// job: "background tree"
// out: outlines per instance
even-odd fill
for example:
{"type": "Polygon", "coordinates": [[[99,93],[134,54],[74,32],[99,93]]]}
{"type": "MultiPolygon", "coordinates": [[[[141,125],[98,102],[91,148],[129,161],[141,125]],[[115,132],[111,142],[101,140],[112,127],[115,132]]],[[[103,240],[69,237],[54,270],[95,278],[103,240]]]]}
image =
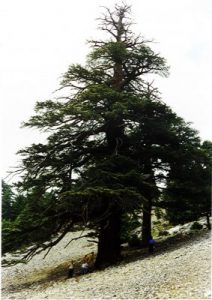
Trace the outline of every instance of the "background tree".
{"type": "Polygon", "coordinates": [[[179,159],[174,161],[171,167],[167,189],[164,195],[167,202],[167,219],[173,224],[185,223],[191,221],[197,220],[199,217],[204,216],[207,218],[207,223],[208,229],[211,229],[209,218],[211,214],[211,181],[212,151],[211,142],[206,141],[201,144],[199,143],[198,147],[190,147],[187,152],[187,154],[181,155],[181,162],[179,165],[179,159]]]}
{"type": "Polygon", "coordinates": [[[2,219],[6,220],[10,220],[14,219],[14,215],[12,205],[13,207],[14,194],[12,190],[12,187],[9,185],[3,180],[2,181],[2,215],[2,219]]]}
{"type": "MultiPolygon", "coordinates": [[[[199,172],[202,167],[203,154],[200,150],[201,146],[197,131],[193,130],[183,119],[179,117],[166,105],[156,97],[155,98],[151,90],[150,96],[139,106],[135,109],[136,113],[134,120],[140,125],[132,132],[131,139],[135,141],[133,157],[137,159],[140,168],[140,172],[146,177],[146,185],[142,187],[142,194],[145,198],[142,207],[143,214],[142,225],[142,245],[147,245],[151,234],[151,216],[156,207],[168,209],[169,215],[173,214],[174,216],[179,215],[172,207],[176,206],[176,209],[182,205],[186,206],[186,202],[190,205],[190,209],[197,218],[194,206],[194,193],[196,200],[200,202],[201,194],[194,192],[194,184],[185,182],[185,173],[191,170],[188,176],[192,181],[192,176],[198,177],[201,173],[199,172]],[[175,179],[175,186],[177,189],[176,198],[170,194],[169,201],[163,201],[163,195],[170,193],[170,185],[175,179]],[[179,200],[180,196],[179,190],[182,185],[186,186],[187,194],[187,198],[179,200]],[[190,167],[195,164],[196,171],[190,167]],[[166,191],[167,185],[169,192],[166,191]]],[[[204,188],[204,184],[208,185],[208,181],[205,176],[200,176],[198,186],[199,190],[204,188]]],[[[178,218],[186,222],[186,208],[178,218]]],[[[209,199],[207,196],[207,201],[209,205],[209,199]]]]}

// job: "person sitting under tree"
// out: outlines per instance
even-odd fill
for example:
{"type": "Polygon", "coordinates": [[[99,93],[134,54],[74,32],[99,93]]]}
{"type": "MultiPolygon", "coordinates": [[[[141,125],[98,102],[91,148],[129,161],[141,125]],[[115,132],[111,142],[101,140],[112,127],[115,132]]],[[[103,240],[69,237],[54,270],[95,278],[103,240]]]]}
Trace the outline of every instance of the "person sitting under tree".
{"type": "Polygon", "coordinates": [[[68,274],[68,278],[69,278],[73,277],[74,273],[74,267],[73,262],[72,260],[69,266],[68,274]]]}
{"type": "Polygon", "coordinates": [[[87,262],[84,262],[81,266],[81,274],[83,275],[88,273],[89,271],[89,266],[87,262]]]}

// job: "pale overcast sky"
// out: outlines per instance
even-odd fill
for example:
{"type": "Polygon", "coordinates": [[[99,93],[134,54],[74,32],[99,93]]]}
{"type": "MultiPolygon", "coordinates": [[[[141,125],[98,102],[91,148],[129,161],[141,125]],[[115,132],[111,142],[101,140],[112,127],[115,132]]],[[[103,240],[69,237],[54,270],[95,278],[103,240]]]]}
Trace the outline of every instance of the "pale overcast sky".
{"type": "MultiPolygon", "coordinates": [[[[26,0],[6,0],[1,2],[0,13],[0,22],[1,38],[0,43],[1,55],[0,59],[1,109],[1,171],[4,178],[9,168],[17,165],[18,158],[15,154],[17,150],[39,140],[40,135],[36,130],[20,129],[21,122],[26,121],[33,113],[34,104],[38,100],[43,100],[53,97],[52,92],[58,87],[61,75],[67,70],[69,63],[82,63],[88,51],[86,40],[98,36],[96,19],[103,10],[101,6],[111,7],[121,1],[109,0],[26,0]]],[[[170,77],[161,79],[156,77],[155,82],[162,94],[163,100],[176,112],[186,120],[192,122],[194,128],[198,130],[202,139],[211,139],[211,123],[212,107],[211,103],[212,87],[211,77],[212,57],[212,40],[211,36],[212,20],[212,0],[126,0],[127,3],[132,5],[132,17],[136,23],[135,31],[146,38],[155,40],[154,48],[166,58],[170,67],[170,77]]]]}

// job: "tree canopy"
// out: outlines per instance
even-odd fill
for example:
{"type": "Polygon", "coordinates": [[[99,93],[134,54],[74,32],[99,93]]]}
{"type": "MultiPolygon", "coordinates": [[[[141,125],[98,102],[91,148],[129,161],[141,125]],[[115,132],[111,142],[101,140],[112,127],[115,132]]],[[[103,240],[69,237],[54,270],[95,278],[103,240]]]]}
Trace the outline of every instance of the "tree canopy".
{"type": "Polygon", "coordinates": [[[114,11],[105,7],[105,13],[99,18],[100,28],[108,34],[108,39],[101,41],[89,41],[91,49],[85,66],[70,65],[61,82],[60,93],[56,100],[49,100],[37,102],[34,115],[25,123],[26,127],[36,128],[49,134],[46,143],[34,144],[18,152],[22,157],[22,180],[16,185],[27,200],[24,207],[13,223],[3,228],[3,252],[23,248],[25,260],[47,248],[51,248],[76,226],[85,227],[92,230],[98,238],[98,248],[96,267],[116,262],[121,257],[120,238],[123,216],[138,210],[144,212],[143,218],[146,222],[143,227],[143,234],[149,237],[152,206],[168,205],[170,201],[161,199],[162,190],[159,185],[168,183],[169,191],[173,181],[184,180],[183,168],[178,172],[181,162],[187,167],[191,163],[190,150],[195,151],[201,147],[197,132],[193,130],[165,104],[161,101],[158,91],[148,79],[148,74],[168,76],[168,67],[165,59],[151,49],[151,43],[136,35],[131,30],[130,7],[124,4],[115,6],[114,11]]]}

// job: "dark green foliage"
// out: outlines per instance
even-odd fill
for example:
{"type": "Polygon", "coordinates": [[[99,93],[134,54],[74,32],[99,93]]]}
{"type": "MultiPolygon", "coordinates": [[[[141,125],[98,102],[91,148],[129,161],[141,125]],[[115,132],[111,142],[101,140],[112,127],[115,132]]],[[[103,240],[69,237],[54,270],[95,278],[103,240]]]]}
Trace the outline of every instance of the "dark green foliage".
{"type": "MultiPolygon", "coordinates": [[[[139,226],[140,228],[141,226],[141,219],[139,222],[139,215],[135,212],[132,214],[124,214],[122,218],[121,238],[121,242],[124,243],[128,243],[131,239],[131,238],[134,234],[138,233],[139,226]]],[[[140,231],[139,232],[140,234],[140,231]]]]}
{"type": "Polygon", "coordinates": [[[12,190],[12,187],[6,183],[6,182],[2,180],[2,193],[1,197],[2,201],[2,218],[5,220],[10,220],[14,219],[14,215],[13,208],[12,209],[14,198],[14,194],[12,190]]]}
{"type": "Polygon", "coordinates": [[[184,155],[182,155],[172,163],[169,177],[168,186],[165,196],[168,208],[167,213],[167,217],[172,224],[186,223],[187,222],[196,220],[202,216],[206,216],[211,214],[211,168],[212,164],[211,157],[212,159],[211,143],[207,141],[194,147],[190,147],[188,152],[184,151],[184,155]],[[178,164],[180,160],[181,164],[178,164]]]}
{"type": "Polygon", "coordinates": [[[53,233],[56,226],[57,220],[54,218],[52,218],[52,213],[54,213],[50,207],[50,202],[53,202],[54,200],[50,194],[41,195],[38,190],[34,190],[31,194],[26,195],[26,197],[21,196],[17,196],[17,202],[15,202],[14,209],[17,213],[16,217],[13,222],[5,220],[2,227],[2,248],[3,252],[13,251],[30,245],[39,241],[42,243],[49,239],[49,231],[50,229],[53,233]]]}
{"type": "MultiPolygon", "coordinates": [[[[62,79],[60,93],[57,99],[38,102],[35,108],[35,114],[24,126],[35,128],[49,133],[46,143],[32,145],[19,151],[22,158],[21,169],[23,173],[22,179],[17,185],[20,194],[24,196],[24,204],[13,222],[9,221],[3,224],[3,252],[19,249],[25,250],[25,259],[29,259],[35,254],[56,244],[70,231],[77,227],[93,229],[98,239],[98,250],[96,267],[116,262],[120,257],[120,246],[122,239],[129,238],[137,221],[134,217],[131,221],[127,218],[143,211],[143,234],[146,240],[151,232],[151,211],[153,206],[168,207],[172,203],[171,192],[185,177],[185,172],[193,163],[193,155],[199,146],[199,139],[196,133],[168,107],[160,100],[157,90],[148,82],[146,74],[169,75],[165,59],[151,49],[149,43],[131,32],[128,16],[130,9],[127,5],[116,5],[114,11],[106,9],[106,13],[100,20],[100,28],[110,34],[109,39],[104,41],[90,41],[91,49],[85,66],[71,64],[62,79]],[[163,193],[160,184],[168,184],[168,193],[162,198],[163,193]],[[31,244],[31,249],[25,248],[31,244]]],[[[189,191],[183,202],[191,200],[189,191]]],[[[198,182],[200,187],[205,183],[198,182]]]]}
{"type": "Polygon", "coordinates": [[[201,230],[203,227],[203,225],[197,222],[194,222],[190,228],[190,230],[201,230]]]}
{"type": "Polygon", "coordinates": [[[16,218],[21,212],[25,205],[26,201],[25,197],[23,195],[17,194],[13,191],[13,187],[5,182],[6,181],[2,180],[2,217],[3,221],[14,221],[16,218]]]}

